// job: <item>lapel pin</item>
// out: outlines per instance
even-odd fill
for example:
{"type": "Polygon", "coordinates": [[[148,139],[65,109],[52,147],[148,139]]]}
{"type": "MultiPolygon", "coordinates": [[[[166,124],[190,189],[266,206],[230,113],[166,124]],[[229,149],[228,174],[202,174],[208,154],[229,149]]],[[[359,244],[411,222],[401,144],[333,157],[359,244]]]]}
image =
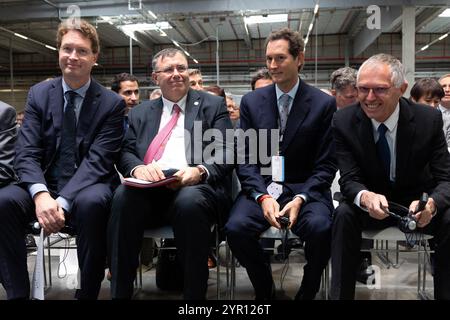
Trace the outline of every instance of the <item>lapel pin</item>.
{"type": "Polygon", "coordinates": [[[200,102],[196,101],[195,100],[194,105],[198,106],[196,105],[199,105],[199,103],[200,102]]]}

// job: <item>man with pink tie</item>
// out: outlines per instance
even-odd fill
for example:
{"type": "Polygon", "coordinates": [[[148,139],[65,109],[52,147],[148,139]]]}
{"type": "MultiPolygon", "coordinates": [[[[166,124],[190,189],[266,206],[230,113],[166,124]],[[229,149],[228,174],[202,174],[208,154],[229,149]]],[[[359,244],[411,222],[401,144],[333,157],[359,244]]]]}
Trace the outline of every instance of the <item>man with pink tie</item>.
{"type": "Polygon", "coordinates": [[[126,177],[132,177],[148,181],[157,181],[163,179],[168,171],[176,172],[179,181],[167,187],[140,189],[122,185],[115,192],[108,232],[108,246],[112,276],[111,291],[113,299],[131,299],[143,232],[147,228],[169,225],[173,227],[176,244],[183,268],[184,278],[184,298],[197,300],[206,298],[208,274],[207,262],[209,249],[210,228],[214,223],[222,221],[224,214],[228,213],[231,202],[229,190],[230,184],[229,174],[232,169],[224,160],[227,153],[233,152],[232,146],[215,138],[215,150],[223,150],[214,155],[208,155],[205,149],[211,141],[203,141],[204,132],[209,129],[219,132],[225,137],[225,131],[232,128],[223,98],[189,88],[188,64],[186,56],[179,49],[167,48],[156,54],[152,62],[152,78],[162,90],[162,96],[154,100],[146,101],[132,109],[129,114],[129,128],[123,143],[118,169],[126,177]]]}

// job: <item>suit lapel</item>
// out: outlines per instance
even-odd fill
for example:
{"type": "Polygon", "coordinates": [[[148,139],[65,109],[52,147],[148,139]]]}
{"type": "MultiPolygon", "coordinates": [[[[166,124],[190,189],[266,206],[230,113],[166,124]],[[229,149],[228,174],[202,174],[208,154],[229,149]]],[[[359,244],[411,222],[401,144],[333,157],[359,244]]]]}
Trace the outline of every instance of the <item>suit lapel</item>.
{"type": "Polygon", "coordinates": [[[184,125],[186,130],[190,132],[192,137],[192,135],[193,125],[199,111],[200,106],[202,102],[200,96],[195,90],[189,89],[186,101],[185,117],[185,121],[184,125]]]}
{"type": "Polygon", "coordinates": [[[397,130],[396,151],[396,182],[402,177],[402,175],[408,167],[408,159],[410,159],[410,154],[411,150],[410,145],[414,138],[416,127],[413,121],[413,116],[407,103],[402,98],[400,101],[400,108],[398,124],[397,130]]]}
{"type": "Polygon", "coordinates": [[[292,141],[295,136],[298,129],[301,125],[310,111],[311,107],[310,101],[311,101],[309,93],[307,86],[304,82],[300,80],[299,86],[290,111],[289,114],[283,139],[281,146],[281,151],[284,152],[292,141]]]}
{"type": "Polygon", "coordinates": [[[77,145],[81,142],[93,126],[92,125],[95,121],[95,115],[98,110],[101,99],[101,91],[99,86],[94,79],[91,79],[91,83],[87,91],[81,107],[78,121],[77,130],[77,145]]]}
{"type": "Polygon", "coordinates": [[[62,79],[63,78],[59,77],[53,81],[55,82],[52,87],[49,91],[49,109],[52,117],[53,123],[54,128],[57,135],[57,145],[59,145],[61,128],[62,126],[63,111],[64,105],[63,93],[62,84],[62,79]]]}
{"type": "MultiPolygon", "coordinates": [[[[151,101],[148,110],[144,110],[145,114],[144,118],[145,120],[143,127],[142,138],[148,142],[144,144],[148,147],[157,134],[159,130],[160,123],[163,110],[163,105],[162,98],[158,98],[158,99],[151,101]]],[[[146,149],[144,153],[145,156],[146,149]]]]}
{"type": "Polygon", "coordinates": [[[360,141],[361,145],[363,157],[363,163],[371,168],[369,171],[374,173],[375,176],[381,177],[385,176],[381,163],[378,159],[373,132],[373,126],[371,120],[365,114],[363,110],[359,107],[357,111],[356,117],[357,121],[356,126],[356,134],[360,141]]]}

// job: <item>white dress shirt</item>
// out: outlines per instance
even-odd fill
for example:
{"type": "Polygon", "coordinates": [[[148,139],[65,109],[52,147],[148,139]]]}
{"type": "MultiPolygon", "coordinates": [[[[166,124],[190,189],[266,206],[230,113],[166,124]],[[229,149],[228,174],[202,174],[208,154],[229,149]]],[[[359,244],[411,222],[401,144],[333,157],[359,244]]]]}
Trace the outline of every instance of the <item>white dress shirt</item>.
{"type": "MultiPolygon", "coordinates": [[[[399,104],[397,104],[395,110],[387,120],[383,122],[388,129],[386,132],[386,138],[390,151],[390,171],[389,176],[391,181],[395,181],[396,175],[396,138],[398,125],[399,113],[399,104]]],[[[371,118],[374,139],[376,144],[379,138],[378,128],[381,123],[371,118]]],[[[361,208],[360,201],[362,193],[369,190],[361,190],[357,195],[354,200],[354,204],[361,208]]]]}
{"type": "Polygon", "coordinates": [[[160,159],[156,162],[162,170],[173,169],[181,169],[187,167],[188,165],[186,157],[185,144],[185,125],[184,127],[185,118],[186,102],[187,96],[184,96],[181,100],[175,103],[162,97],[163,105],[163,110],[161,118],[160,125],[158,132],[161,131],[170,120],[172,116],[173,105],[176,104],[180,107],[181,111],[176,124],[170,136],[163,153],[160,159]]]}

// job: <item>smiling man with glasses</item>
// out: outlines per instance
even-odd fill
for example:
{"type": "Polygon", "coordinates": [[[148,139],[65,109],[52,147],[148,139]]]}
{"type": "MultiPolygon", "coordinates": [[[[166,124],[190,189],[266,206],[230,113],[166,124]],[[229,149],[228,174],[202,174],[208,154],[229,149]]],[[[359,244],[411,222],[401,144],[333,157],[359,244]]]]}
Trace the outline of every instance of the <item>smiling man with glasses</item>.
{"type": "MultiPolygon", "coordinates": [[[[108,229],[109,252],[112,277],[111,288],[112,299],[130,299],[133,293],[133,282],[139,262],[138,256],[145,228],[170,224],[173,228],[175,239],[184,279],[184,298],[198,300],[206,298],[208,274],[207,260],[209,251],[210,227],[228,212],[231,202],[229,186],[231,182],[229,174],[234,164],[220,164],[202,153],[210,145],[203,141],[203,132],[208,129],[219,131],[226,137],[226,129],[231,129],[231,124],[223,98],[190,88],[187,58],[181,50],[174,48],[167,48],[154,55],[152,63],[153,70],[152,78],[162,91],[162,98],[146,101],[129,111],[129,127],[124,140],[118,168],[124,177],[132,177],[148,181],[158,181],[165,178],[169,171],[176,171],[179,180],[168,187],[143,189],[126,187],[122,185],[116,190],[111,210],[111,217],[108,229]]],[[[225,143],[217,140],[216,151],[224,148],[225,143]]],[[[234,151],[231,145],[223,154],[234,151]]]]}
{"type": "Polygon", "coordinates": [[[356,271],[359,260],[359,253],[361,242],[361,230],[366,229],[381,229],[393,225],[397,225],[397,221],[388,215],[388,201],[395,202],[407,207],[414,212],[417,208],[420,196],[424,191],[430,195],[425,208],[414,215],[420,231],[434,235],[436,246],[434,293],[436,299],[450,299],[450,154],[448,153],[442,129],[442,117],[437,109],[425,108],[402,97],[407,87],[404,68],[399,60],[387,54],[378,54],[365,61],[360,68],[357,77],[358,98],[359,102],[343,109],[335,114],[333,122],[333,130],[339,169],[341,173],[340,188],[345,199],[335,211],[333,223],[332,244],[332,274],[331,297],[335,299],[353,299],[355,292],[356,271]]]}

